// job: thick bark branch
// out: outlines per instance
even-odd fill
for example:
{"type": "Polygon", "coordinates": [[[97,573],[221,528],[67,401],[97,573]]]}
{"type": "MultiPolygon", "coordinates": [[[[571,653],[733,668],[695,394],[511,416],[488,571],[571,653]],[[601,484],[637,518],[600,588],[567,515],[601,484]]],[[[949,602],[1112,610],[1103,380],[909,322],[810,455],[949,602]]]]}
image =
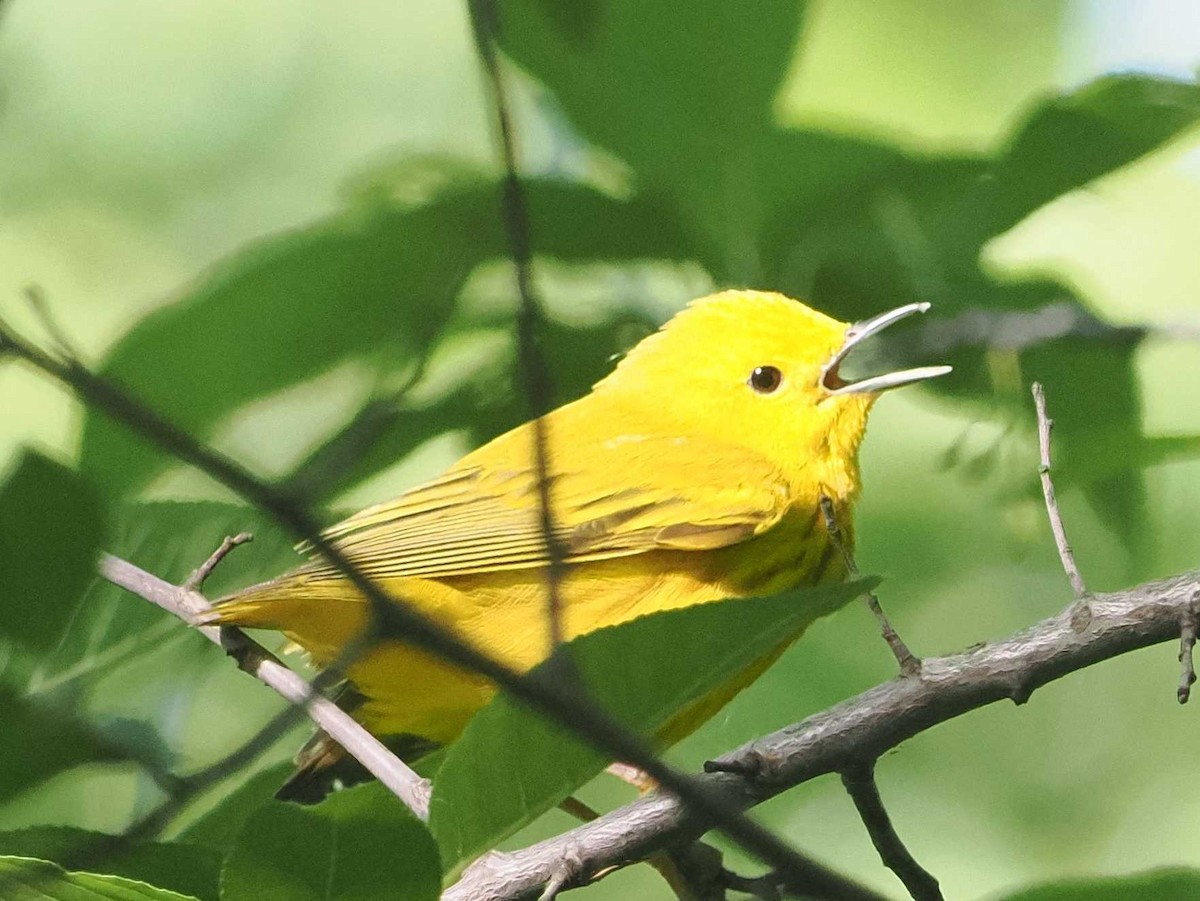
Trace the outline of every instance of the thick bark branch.
{"type": "MultiPolygon", "coordinates": [[[[1200,589],[1200,570],[1108,594],[1098,594],[1012,636],[960,654],[924,660],[920,676],[899,677],[799,723],[749,743],[712,763],[702,785],[731,804],[746,809],[805,781],[843,769],[849,761],[871,759],[938,724],[1004,698],[1022,704],[1036,688],[1091,665],[1143,647],[1178,638],[1181,622],[1200,589]]],[[[605,868],[638,860],[658,849],[697,837],[707,826],[670,795],[655,793],[580,827],[517,852],[489,854],[468,869],[460,881],[446,891],[442,901],[508,901],[539,892],[569,853],[580,861],[576,885],[605,868]]]]}

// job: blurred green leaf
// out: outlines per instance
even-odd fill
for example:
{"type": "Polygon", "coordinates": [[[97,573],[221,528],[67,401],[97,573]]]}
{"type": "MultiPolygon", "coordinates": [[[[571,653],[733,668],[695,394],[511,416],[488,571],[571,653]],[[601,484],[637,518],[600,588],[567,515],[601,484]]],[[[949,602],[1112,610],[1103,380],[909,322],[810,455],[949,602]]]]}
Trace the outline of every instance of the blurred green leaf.
{"type": "Polygon", "coordinates": [[[222,901],[271,898],[290,901],[338,899],[342,901],[437,900],[442,885],[436,846],[426,827],[379,785],[364,785],[337,792],[319,805],[308,807],[273,801],[248,819],[226,861],[221,877],[222,901]]]}
{"type": "Polygon", "coordinates": [[[22,857],[2,857],[0,861],[0,888],[6,901],[186,901],[191,897],[122,877],[87,873],[69,873],[50,862],[22,857]]]}
{"type": "Polygon", "coordinates": [[[187,827],[179,836],[179,840],[190,845],[201,846],[224,853],[232,847],[247,820],[263,807],[273,802],[274,794],[293,771],[295,766],[288,761],[268,768],[252,776],[236,788],[203,816],[187,827]]]}
{"type": "Polygon", "coordinates": [[[1150,153],[1200,120],[1200,84],[1135,74],[1104,77],[1072,93],[1053,97],[1032,111],[993,166],[992,176],[981,192],[992,200],[974,209],[982,239],[1004,231],[1047,202],[1150,153]]]}
{"type": "Polygon", "coordinates": [[[127,757],[120,748],[80,721],[71,710],[57,705],[41,704],[20,694],[10,686],[0,683],[0,710],[4,710],[4,728],[0,730],[0,758],[6,762],[0,770],[0,802],[31,788],[63,771],[84,763],[117,761],[127,757]]]}
{"type": "MultiPolygon", "coordinates": [[[[1135,559],[1142,553],[1147,538],[1145,526],[1146,489],[1143,473],[1138,469],[1112,473],[1112,459],[1138,460],[1143,442],[1141,397],[1134,364],[1135,345],[1113,347],[1080,340],[1066,340],[1033,349],[1021,357],[1021,370],[1027,382],[1042,381],[1045,385],[1049,415],[1054,421],[1054,458],[1058,482],[1080,484],[1105,524],[1115,531],[1135,559]]],[[[1032,400],[1026,410],[1026,418],[1032,420],[1032,400]]]]}
{"type": "MultiPolygon", "coordinates": [[[[295,233],[268,239],[231,258],[176,302],[146,317],[112,349],[101,374],[132,390],[151,407],[197,435],[206,435],[224,416],[246,402],[315,376],[346,358],[378,352],[403,361],[427,342],[449,311],[462,281],[480,257],[473,238],[491,205],[491,197],[477,188],[444,195],[438,203],[416,208],[353,210],[295,233]]],[[[81,464],[117,496],[138,489],[166,463],[164,458],[95,409],[85,418],[81,464]]]]}
{"type": "MultiPolygon", "coordinates": [[[[174,303],[146,317],[112,349],[101,374],[125,386],[159,412],[198,436],[206,436],[225,417],[247,402],[311,378],[350,358],[365,358],[387,371],[402,368],[439,336],[465,279],[482,262],[504,256],[509,248],[501,223],[498,186],[491,182],[476,182],[445,190],[423,206],[375,203],[357,207],[298,232],[268,239],[231,258],[174,303]]],[[[568,261],[641,258],[688,258],[688,245],[672,222],[670,210],[651,200],[618,201],[576,184],[548,181],[528,184],[528,198],[536,251],[568,261]]],[[[82,467],[112,496],[137,490],[167,464],[167,459],[97,411],[89,409],[83,430],[82,467]]]]}
{"type": "Polygon", "coordinates": [[[1052,96],[1033,108],[1002,150],[991,156],[909,154],[884,142],[806,131],[779,132],[759,145],[763,155],[758,164],[761,204],[773,211],[760,246],[768,284],[815,300],[817,275],[838,272],[845,285],[821,304],[844,318],[857,318],[899,299],[932,299],[944,313],[973,308],[1030,308],[1032,300],[1018,287],[994,283],[978,266],[982,245],[1053,199],[1144,157],[1200,120],[1200,85],[1133,74],[1103,78],[1072,93],[1052,96]]]}
{"type": "MultiPolygon", "coordinates": [[[[178,585],[209,556],[225,536],[249,530],[256,540],[226,557],[205,585],[210,596],[217,597],[229,589],[266,578],[299,561],[286,534],[265,515],[236,503],[163,501],[122,505],[115,510],[117,523],[108,550],[159,577],[178,585]]],[[[192,647],[196,659],[210,657],[214,664],[225,665],[222,655],[214,654],[208,643],[165,611],[101,579],[95,579],[51,652],[42,655],[28,687],[40,693],[53,693],[64,700],[76,698],[102,676],[130,665],[162,649],[164,642],[178,641],[179,652],[192,647]]],[[[180,657],[154,688],[165,691],[179,688],[170,675],[194,681],[194,674],[179,666],[180,657]]]]}
{"type": "Polygon", "coordinates": [[[633,168],[637,185],[669,194],[703,248],[702,257],[719,280],[752,278],[755,267],[753,243],[760,223],[755,194],[757,144],[771,131],[772,99],[792,57],[805,10],[804,2],[757,4],[752,14],[739,5],[710,0],[682,4],[664,0],[609,0],[588,20],[585,41],[575,29],[565,29],[543,1],[526,0],[502,4],[500,39],[505,51],[551,89],[568,118],[587,139],[611,152],[633,168]]]}
{"type": "MultiPolygon", "coordinates": [[[[108,874],[153,885],[205,901],[217,901],[221,856],[212,850],[178,843],[153,842],[128,846],[115,854],[106,854],[101,865],[108,874]]],[[[112,836],[76,828],[59,826],[41,826],[10,832],[0,832],[0,856],[35,858],[64,863],[93,843],[111,841],[112,836]]]]}
{"type": "Polygon", "coordinates": [[[1200,871],[1185,869],[1163,869],[1139,874],[1108,878],[1068,880],[1022,890],[1005,896],[995,901],[1193,901],[1200,896],[1200,871]]]}
{"type": "Polygon", "coordinates": [[[46,651],[60,639],[88,584],[95,579],[95,566],[102,537],[104,518],[101,504],[87,481],[75,472],[39,454],[26,451],[8,480],[0,488],[0,559],[7,561],[0,569],[0,633],[38,651],[46,651]]]}
{"type": "MultiPolygon", "coordinates": [[[[869,580],[800,590],[765,598],[730,600],[645,616],[625,624],[584,635],[567,646],[591,697],[639,735],[649,736],[673,716],[755,662],[816,617],[837,608],[875,584],[869,580]]],[[[568,732],[501,694],[472,719],[462,736],[451,746],[435,779],[430,822],[448,872],[453,872],[556,804],[607,766],[609,759],[568,732]]]]}
{"type": "MultiPolygon", "coordinates": [[[[470,444],[476,447],[531,418],[530,407],[515,384],[515,362],[511,350],[496,366],[487,366],[445,396],[423,405],[412,405],[404,398],[382,398],[367,405],[332,439],[302,462],[288,479],[296,492],[322,502],[398,462],[430,438],[453,430],[467,433],[470,444]]],[[[586,394],[593,384],[613,369],[612,358],[628,349],[632,334],[640,336],[654,329],[646,316],[619,311],[596,325],[567,325],[550,319],[541,323],[539,338],[556,402],[566,402],[586,394]]]]}

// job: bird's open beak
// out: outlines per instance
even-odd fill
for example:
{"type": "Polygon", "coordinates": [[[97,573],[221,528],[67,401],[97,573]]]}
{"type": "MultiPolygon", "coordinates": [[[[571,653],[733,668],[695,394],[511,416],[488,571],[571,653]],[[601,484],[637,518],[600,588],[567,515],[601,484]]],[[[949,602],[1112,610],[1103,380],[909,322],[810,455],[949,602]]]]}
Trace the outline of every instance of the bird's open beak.
{"type": "Polygon", "coordinates": [[[833,396],[856,394],[878,393],[893,388],[944,375],[952,371],[952,367],[944,365],[921,367],[893,372],[849,382],[844,381],[839,374],[839,366],[852,350],[864,340],[914,313],[925,313],[930,307],[930,303],[913,303],[889,311],[852,325],[847,329],[843,345],[822,370],[821,385],[833,396]]]}

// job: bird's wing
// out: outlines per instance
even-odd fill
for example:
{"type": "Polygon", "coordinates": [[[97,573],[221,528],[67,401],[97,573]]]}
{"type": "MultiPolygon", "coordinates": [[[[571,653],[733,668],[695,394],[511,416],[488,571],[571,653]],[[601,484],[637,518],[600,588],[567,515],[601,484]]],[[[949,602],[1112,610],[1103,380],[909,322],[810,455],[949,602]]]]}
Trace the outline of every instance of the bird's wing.
{"type": "MultiPolygon", "coordinates": [[[[772,464],[749,450],[672,436],[626,434],[581,448],[579,464],[561,459],[551,467],[555,534],[568,563],[632,555],[656,549],[711,550],[740,542],[767,529],[781,518],[788,504],[787,483],[772,464]]],[[[326,534],[370,576],[441,578],[546,565],[547,555],[541,524],[537,482],[527,436],[481,458],[477,451],[445,474],[391,501],[365,510],[330,528],[326,534]]],[[[316,561],[306,568],[309,578],[336,575],[316,561]]]]}

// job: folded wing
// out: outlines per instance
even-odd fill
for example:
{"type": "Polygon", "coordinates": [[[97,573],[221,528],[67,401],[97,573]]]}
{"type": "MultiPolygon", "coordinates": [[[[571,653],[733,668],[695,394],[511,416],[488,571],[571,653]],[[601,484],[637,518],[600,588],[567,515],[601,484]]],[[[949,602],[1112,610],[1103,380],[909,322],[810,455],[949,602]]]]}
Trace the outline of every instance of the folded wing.
{"type": "MultiPolygon", "coordinates": [[[[710,550],[741,542],[771,527],[785,512],[788,500],[787,483],[769,462],[745,449],[667,435],[628,434],[572,448],[577,459],[554,459],[551,468],[551,491],[555,537],[568,563],[607,559],[660,549],[710,550]]],[[[329,529],[325,534],[368,574],[377,578],[411,577],[440,578],[545,565],[548,561],[528,430],[518,430],[466,457],[455,468],[387,503],[368,508],[329,529]]],[[[339,574],[316,560],[303,569],[307,579],[337,578],[339,574]]]]}

